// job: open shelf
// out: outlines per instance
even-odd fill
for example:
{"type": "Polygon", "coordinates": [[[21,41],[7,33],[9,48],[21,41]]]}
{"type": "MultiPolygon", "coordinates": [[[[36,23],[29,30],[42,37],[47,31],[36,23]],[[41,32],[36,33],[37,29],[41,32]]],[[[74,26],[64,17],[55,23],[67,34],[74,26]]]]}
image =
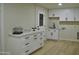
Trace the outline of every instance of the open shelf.
{"type": "Polygon", "coordinates": [[[50,19],[54,19],[59,20],[60,17],[47,17],[50,19]]]}

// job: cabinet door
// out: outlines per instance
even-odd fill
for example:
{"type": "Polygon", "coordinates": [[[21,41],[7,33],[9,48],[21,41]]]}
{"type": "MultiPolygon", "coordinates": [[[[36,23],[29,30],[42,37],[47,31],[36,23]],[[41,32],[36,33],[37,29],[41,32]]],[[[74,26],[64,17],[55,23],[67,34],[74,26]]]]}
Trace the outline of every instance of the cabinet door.
{"type": "Polygon", "coordinates": [[[65,9],[60,10],[62,11],[60,15],[60,21],[66,21],[65,17],[66,19],[66,14],[65,9]]]}
{"type": "Polygon", "coordinates": [[[60,17],[61,10],[60,9],[56,10],[58,9],[54,10],[49,10],[49,17],[60,17]]]}
{"type": "Polygon", "coordinates": [[[63,26],[65,27],[64,31],[62,28],[60,31],[60,40],[74,40],[76,36],[76,27],[75,29],[73,24],[73,26],[71,25],[67,25],[63,26]]]}
{"type": "Polygon", "coordinates": [[[50,34],[51,38],[50,36],[50,39],[54,39],[54,32],[51,31],[50,34]]]}
{"type": "Polygon", "coordinates": [[[75,8],[77,9],[74,9],[74,14],[76,22],[77,21],[79,21],[79,8],[75,8]]]}
{"type": "Polygon", "coordinates": [[[38,36],[38,34],[33,34],[32,37],[33,41],[32,42],[32,51],[34,51],[40,47],[40,42],[38,36]]]}
{"type": "Polygon", "coordinates": [[[72,9],[62,9],[62,11],[60,15],[60,21],[74,21],[74,10],[72,9]]]}
{"type": "Polygon", "coordinates": [[[66,12],[66,17],[68,18],[67,21],[74,21],[74,10],[72,9],[67,9],[66,12]]]}
{"type": "Polygon", "coordinates": [[[24,43],[24,39],[20,38],[13,37],[9,37],[8,42],[8,52],[9,50],[10,54],[14,54],[14,55],[18,54],[22,54],[24,49],[23,50],[24,43]]]}
{"type": "Polygon", "coordinates": [[[55,12],[51,10],[49,10],[48,15],[50,17],[54,16],[52,14],[55,12]]]}
{"type": "Polygon", "coordinates": [[[32,47],[32,52],[38,49],[39,47],[39,42],[38,44],[36,39],[35,41],[34,39],[32,47]]]}
{"type": "Polygon", "coordinates": [[[53,36],[55,40],[58,40],[58,30],[54,30],[53,32],[53,36]]]}
{"type": "Polygon", "coordinates": [[[47,39],[51,39],[52,38],[52,34],[50,30],[48,30],[47,35],[47,39]]]}

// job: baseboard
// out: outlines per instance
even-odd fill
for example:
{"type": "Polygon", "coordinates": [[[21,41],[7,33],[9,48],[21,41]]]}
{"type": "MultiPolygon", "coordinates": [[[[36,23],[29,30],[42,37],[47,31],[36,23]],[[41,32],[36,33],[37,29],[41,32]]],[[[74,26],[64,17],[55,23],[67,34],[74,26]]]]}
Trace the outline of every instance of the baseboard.
{"type": "Polygon", "coordinates": [[[73,39],[61,39],[57,40],[51,39],[47,39],[47,41],[61,41],[59,40],[64,41],[62,40],[66,41],[70,41],[79,42],[79,40],[75,39],[71,40],[73,39]]]}
{"type": "Polygon", "coordinates": [[[79,42],[79,40],[75,39],[71,40],[73,39],[59,39],[61,40],[70,41],[79,42]]]}

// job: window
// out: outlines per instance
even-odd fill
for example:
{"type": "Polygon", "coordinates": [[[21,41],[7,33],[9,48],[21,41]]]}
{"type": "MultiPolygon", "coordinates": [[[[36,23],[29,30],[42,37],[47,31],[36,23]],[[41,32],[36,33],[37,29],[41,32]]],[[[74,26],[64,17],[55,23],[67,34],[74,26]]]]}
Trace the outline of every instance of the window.
{"type": "Polygon", "coordinates": [[[39,26],[43,26],[43,14],[39,14],[39,26]]]}

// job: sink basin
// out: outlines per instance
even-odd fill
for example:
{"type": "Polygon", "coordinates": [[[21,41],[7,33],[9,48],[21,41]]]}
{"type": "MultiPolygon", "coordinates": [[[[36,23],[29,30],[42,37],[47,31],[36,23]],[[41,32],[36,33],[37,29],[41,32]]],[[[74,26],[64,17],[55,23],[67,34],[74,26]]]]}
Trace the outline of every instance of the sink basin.
{"type": "Polygon", "coordinates": [[[18,35],[19,35],[23,33],[24,32],[14,32],[11,34],[18,35]]]}

